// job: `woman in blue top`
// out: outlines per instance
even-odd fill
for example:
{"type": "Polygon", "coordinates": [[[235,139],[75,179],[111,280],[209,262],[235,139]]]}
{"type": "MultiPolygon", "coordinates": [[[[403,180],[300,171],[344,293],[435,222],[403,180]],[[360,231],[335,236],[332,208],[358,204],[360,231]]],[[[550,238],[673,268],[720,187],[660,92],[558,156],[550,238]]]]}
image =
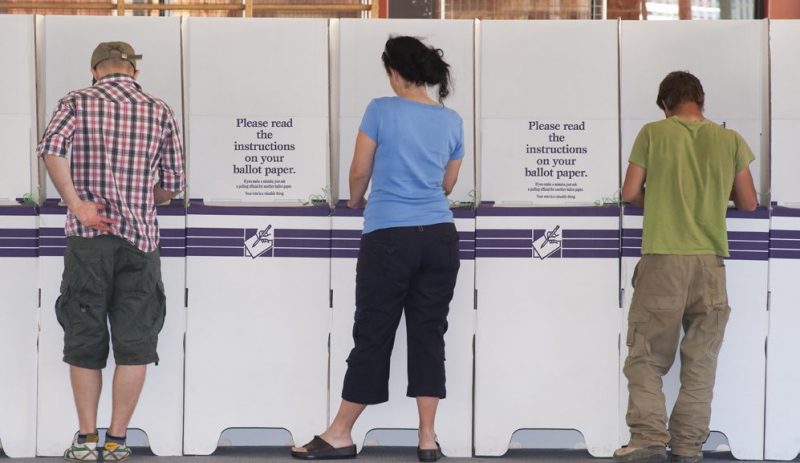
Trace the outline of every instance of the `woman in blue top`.
{"type": "Polygon", "coordinates": [[[353,331],[355,345],[349,356],[339,411],[328,429],[305,446],[293,449],[292,456],[303,459],[355,458],[357,451],[350,434],[353,426],[366,405],[387,402],[390,359],[396,330],[405,309],[408,352],[408,396],[416,398],[419,414],[419,437],[418,458],[422,461],[437,461],[442,455],[433,430],[438,401],[445,397],[444,336],[447,329],[447,316],[459,267],[458,237],[446,196],[454,188],[463,156],[463,121],[456,112],[443,106],[442,101],[449,95],[449,65],[442,59],[443,51],[425,45],[414,37],[394,37],[387,40],[382,59],[396,97],[374,99],[369,103],[360,126],[350,171],[350,197],[348,208],[366,207],[364,227],[357,264],[355,321],[353,331]],[[438,86],[438,102],[429,96],[427,86],[438,86]],[[371,178],[372,186],[368,205],[364,197],[371,178]]]}

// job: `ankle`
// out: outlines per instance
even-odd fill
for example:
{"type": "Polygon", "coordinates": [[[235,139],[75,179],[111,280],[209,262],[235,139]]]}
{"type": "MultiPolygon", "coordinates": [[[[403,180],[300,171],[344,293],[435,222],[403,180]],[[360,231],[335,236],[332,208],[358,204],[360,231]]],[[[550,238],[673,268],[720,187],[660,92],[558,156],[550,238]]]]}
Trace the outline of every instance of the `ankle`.
{"type": "Polygon", "coordinates": [[[107,438],[105,440],[107,443],[110,442],[120,445],[125,445],[126,441],[126,435],[124,434],[120,436],[118,436],[114,435],[109,432],[107,432],[105,437],[107,438]]]}

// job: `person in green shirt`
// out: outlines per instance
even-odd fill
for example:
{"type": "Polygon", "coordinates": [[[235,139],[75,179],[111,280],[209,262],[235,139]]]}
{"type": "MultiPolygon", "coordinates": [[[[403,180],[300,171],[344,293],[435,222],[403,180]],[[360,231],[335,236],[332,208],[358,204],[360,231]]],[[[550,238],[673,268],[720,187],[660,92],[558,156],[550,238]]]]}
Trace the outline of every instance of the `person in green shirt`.
{"type": "Polygon", "coordinates": [[[627,344],[629,351],[623,370],[628,380],[629,400],[626,418],[631,434],[629,443],[613,453],[617,463],[659,463],[667,460],[666,446],[670,444],[673,463],[699,463],[702,459],[702,445],[708,436],[717,360],[730,310],[727,297],[724,258],[729,256],[725,218],[730,198],[740,210],[751,211],[757,207],[757,198],[749,165],[755,157],[741,135],[703,118],[704,94],[700,81],[689,72],[677,71],[667,75],[659,86],[657,104],[665,113],[666,119],[644,125],[635,140],[622,190],[622,201],[644,209],[642,256],[633,274],[634,293],[628,320],[627,344]],[[682,326],[686,332],[681,342],[681,388],[668,422],[661,379],[674,363],[682,326]]]}

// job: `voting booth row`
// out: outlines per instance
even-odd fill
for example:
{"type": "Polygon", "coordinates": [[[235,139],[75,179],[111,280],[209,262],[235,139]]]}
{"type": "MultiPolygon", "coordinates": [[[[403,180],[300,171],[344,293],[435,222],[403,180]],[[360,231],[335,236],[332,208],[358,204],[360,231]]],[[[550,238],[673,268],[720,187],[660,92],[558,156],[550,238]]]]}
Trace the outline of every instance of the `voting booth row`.
{"type": "MultiPolygon", "coordinates": [[[[442,49],[453,73],[454,91],[445,103],[464,118],[466,158],[452,199],[462,261],[446,334],[448,395],[439,408],[436,432],[447,456],[503,455],[519,429],[578,430],[593,456],[608,456],[628,438],[625,424],[626,382],[622,374],[632,271],[641,253],[642,211],[618,206],[617,192],[633,139],[643,123],[663,118],[654,101],[659,81],[671,70],[688,69],[704,82],[707,118],[741,132],[756,155],[752,168],[761,202],[778,206],[749,213],[730,210],[728,221],[731,256],[726,263],[732,312],[719,362],[711,429],[724,434],[736,459],[793,459],[800,451],[800,398],[794,393],[800,377],[792,361],[800,353],[798,295],[794,278],[800,266],[800,187],[792,175],[798,168],[800,21],[699,22],[354,20],[0,16],[0,197],[7,205],[0,209],[0,446],[9,457],[60,455],[77,426],[66,365],[61,360],[62,332],[53,310],[63,267],[65,210],[32,153],[50,115],[65,92],[89,85],[89,54],[99,41],[126,40],[144,55],[138,78],[145,90],[167,101],[183,126],[188,168],[188,198],[160,208],[162,270],[169,309],[159,344],[160,364],[152,367],[130,428],[143,429],[156,455],[211,454],[224,430],[234,428],[282,428],[299,444],[322,431],[337,409],[351,340],[356,262],[363,219],[360,210],[346,209],[348,167],[360,118],[370,99],[391,94],[379,56],[389,35],[415,35],[442,49]],[[46,185],[37,205],[11,205],[39,185],[46,185]]],[[[401,322],[392,362],[389,402],[368,408],[356,425],[353,438],[360,447],[371,429],[416,429],[417,416],[413,399],[405,397],[405,332],[401,322]]],[[[101,399],[99,427],[109,424],[110,396],[107,386],[101,399]]],[[[663,380],[669,401],[677,394],[677,367],[663,380]]],[[[111,384],[112,367],[105,369],[104,384],[111,384]]]]}

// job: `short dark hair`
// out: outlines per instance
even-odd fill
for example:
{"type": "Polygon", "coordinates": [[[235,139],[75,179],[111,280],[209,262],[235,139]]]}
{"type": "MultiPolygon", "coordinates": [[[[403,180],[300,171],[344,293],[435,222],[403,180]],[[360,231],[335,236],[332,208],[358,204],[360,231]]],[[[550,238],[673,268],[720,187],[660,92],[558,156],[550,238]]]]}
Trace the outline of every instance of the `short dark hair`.
{"type": "Polygon", "coordinates": [[[417,85],[438,85],[439,102],[441,102],[450,94],[450,65],[442,59],[444,54],[441,49],[427,46],[417,38],[408,36],[397,36],[388,38],[382,56],[382,60],[387,73],[392,68],[406,80],[417,85]]]}
{"type": "Polygon", "coordinates": [[[672,71],[664,78],[660,84],[656,104],[663,110],[673,110],[680,104],[686,102],[695,102],[702,110],[704,106],[704,99],[705,95],[702,85],[697,77],[690,73],[685,71],[672,71]]]}

